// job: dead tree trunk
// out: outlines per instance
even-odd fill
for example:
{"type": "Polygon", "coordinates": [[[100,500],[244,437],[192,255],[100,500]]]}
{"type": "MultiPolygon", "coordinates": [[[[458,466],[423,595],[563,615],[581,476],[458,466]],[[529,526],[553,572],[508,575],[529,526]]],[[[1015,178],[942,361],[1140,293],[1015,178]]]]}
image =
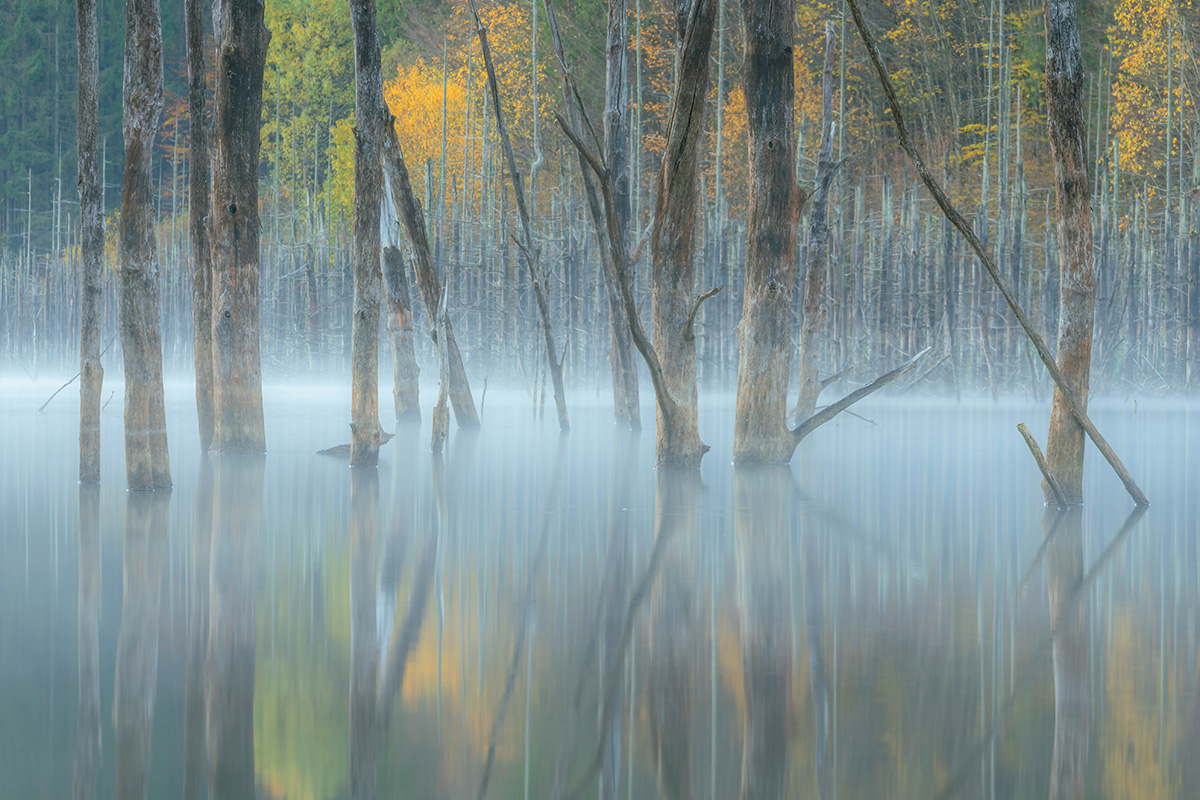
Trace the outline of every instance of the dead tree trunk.
{"type": "MultiPolygon", "coordinates": [[[[613,198],[618,227],[626,242],[626,252],[630,252],[633,246],[628,159],[629,131],[627,117],[629,98],[627,71],[627,0],[609,0],[606,51],[606,83],[604,119],[605,162],[613,181],[613,198]]],[[[614,401],[617,411],[618,422],[626,422],[634,428],[640,428],[640,406],[638,378],[629,329],[615,283],[616,274],[605,276],[609,299],[612,353],[611,358],[614,365],[614,401]]],[[[584,179],[598,235],[603,239],[604,224],[596,199],[594,178],[584,169],[584,179]]],[[[611,253],[609,253],[609,271],[611,271],[611,253]]],[[[556,32],[556,47],[560,46],[556,32]]]]}
{"type": "Polygon", "coordinates": [[[486,30],[480,18],[474,0],[469,0],[487,72],[493,109],[501,145],[503,149],[522,225],[523,239],[518,242],[528,269],[542,328],[544,342],[553,385],[557,414],[561,432],[569,431],[570,427],[566,405],[562,374],[562,364],[558,356],[552,328],[544,276],[540,264],[540,248],[534,240],[532,222],[525,196],[523,182],[517,168],[515,157],[500,102],[499,91],[486,30]]]}
{"type": "Polygon", "coordinates": [[[383,249],[383,273],[388,305],[388,317],[387,326],[392,347],[394,379],[393,397],[397,422],[418,422],[420,418],[419,393],[419,369],[415,356],[410,295],[401,253],[397,247],[389,246],[383,249]]]}
{"type": "MultiPolygon", "coordinates": [[[[733,457],[736,462],[788,462],[802,439],[845,408],[877,390],[912,368],[926,349],[900,367],[815,414],[807,416],[794,430],[787,427],[786,406],[791,349],[790,336],[798,215],[806,198],[794,180],[793,92],[793,7],[777,0],[741,0],[747,33],[742,76],[748,123],[750,158],[750,205],[747,225],[746,280],[742,321],[738,324],[739,362],[733,457]]],[[[820,283],[806,291],[806,324],[816,325],[823,287],[824,253],[809,268],[810,279],[820,283]]],[[[827,30],[826,69],[823,85],[827,118],[831,115],[832,30],[827,30]]],[[[823,134],[821,148],[824,169],[818,178],[827,190],[831,172],[832,137],[823,134]]],[[[814,215],[813,225],[825,228],[823,195],[821,215],[814,215]]],[[[808,343],[810,369],[815,345],[815,330],[808,343]]]]}
{"type": "Polygon", "coordinates": [[[829,233],[827,221],[828,193],[834,170],[833,153],[832,79],[834,34],[831,21],[826,21],[826,42],[822,90],[823,106],[816,183],[813,193],[808,236],[802,319],[799,348],[799,393],[793,415],[798,419],[806,419],[813,414],[822,388],[818,372],[818,337],[824,317],[823,300],[829,249],[829,233]]]}
{"type": "MultiPolygon", "coordinates": [[[[1086,413],[1089,385],[1095,292],[1093,237],[1086,146],[1086,127],[1083,117],[1083,90],[1084,78],[1076,0],[1045,0],[1047,123],[1055,172],[1057,238],[1060,269],[1059,319],[1056,360],[1082,411],[1086,413]]],[[[1085,433],[1062,392],[1056,385],[1047,444],[1047,461],[1069,503],[1082,503],[1082,479],[1085,433]]],[[[1052,498],[1046,486],[1047,501],[1052,498]]]]}
{"type": "Polygon", "coordinates": [[[201,449],[207,451],[212,445],[214,424],[212,310],[213,275],[208,223],[210,218],[209,131],[205,113],[207,71],[204,40],[202,0],[185,0],[185,18],[188,63],[189,143],[189,226],[191,257],[193,273],[193,353],[196,387],[196,398],[201,449]]]}
{"type": "Polygon", "coordinates": [[[208,223],[212,226],[212,319],[214,398],[213,451],[248,453],[266,451],[262,404],[259,326],[259,249],[258,176],[263,74],[270,33],[265,26],[263,0],[216,0],[214,7],[214,30],[217,47],[212,196],[208,223]]]}
{"type": "MultiPolygon", "coordinates": [[[[408,171],[394,126],[390,121],[385,127],[382,148],[382,161],[388,189],[413,251],[416,282],[426,309],[430,328],[436,330],[439,324],[436,318],[442,292],[442,288],[435,269],[423,211],[412,189],[408,171]]],[[[458,426],[466,428],[479,428],[479,420],[473,401],[469,384],[451,325],[446,319],[444,338],[434,340],[439,349],[445,348],[449,366],[449,394],[458,426]]]]}
{"type": "Polygon", "coordinates": [[[80,450],[79,481],[87,483],[100,481],[100,418],[103,371],[100,359],[101,347],[100,303],[102,294],[102,269],[104,254],[103,200],[98,167],[98,26],[95,0],[77,0],[78,53],[78,189],[80,208],[80,259],[82,276],[80,318],[80,450]]]}
{"type": "Polygon", "coordinates": [[[130,0],[126,6],[126,37],[124,61],[123,120],[125,163],[120,216],[119,315],[125,374],[125,439],[127,484],[131,490],[145,490],[171,485],[164,407],[160,326],[158,257],[156,244],[152,176],[152,151],[162,105],[162,42],[158,0],[130,0]]]}
{"type": "Polygon", "coordinates": [[[381,432],[378,416],[378,336],[381,295],[380,242],[380,212],[383,192],[381,159],[384,130],[391,120],[383,99],[379,41],[374,0],[350,0],[355,56],[355,152],[353,229],[354,293],[351,354],[352,405],[351,410],[351,465],[374,465],[377,461],[381,432]]]}

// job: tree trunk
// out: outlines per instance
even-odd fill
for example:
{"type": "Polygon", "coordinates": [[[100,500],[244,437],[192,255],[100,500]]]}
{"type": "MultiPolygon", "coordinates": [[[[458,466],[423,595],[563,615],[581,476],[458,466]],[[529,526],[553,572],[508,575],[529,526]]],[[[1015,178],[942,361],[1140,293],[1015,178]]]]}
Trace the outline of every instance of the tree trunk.
{"type": "Polygon", "coordinates": [[[371,465],[377,462],[381,433],[378,415],[378,336],[381,295],[380,242],[380,213],[383,189],[381,159],[384,130],[390,122],[390,115],[383,100],[379,41],[374,0],[350,0],[351,16],[354,35],[355,65],[355,156],[353,234],[354,291],[351,355],[352,403],[351,416],[351,465],[371,465]]]}
{"type": "Polygon", "coordinates": [[[569,431],[570,427],[565,400],[565,392],[562,376],[562,364],[558,356],[552,328],[544,275],[540,263],[540,249],[534,240],[531,216],[526,201],[523,182],[517,168],[514,154],[500,102],[499,91],[487,35],[473,0],[470,0],[482,53],[487,71],[494,115],[522,225],[523,240],[520,244],[528,271],[541,324],[545,349],[552,380],[557,414],[561,432],[569,431]]]}
{"type": "Polygon", "coordinates": [[[152,151],[162,104],[162,43],[158,0],[130,0],[126,6],[126,39],[124,60],[123,125],[125,160],[120,222],[120,267],[119,318],[125,373],[125,441],[127,481],[130,490],[147,490],[171,485],[164,407],[160,329],[159,278],[152,180],[152,151]]]}
{"type": "MultiPolygon", "coordinates": [[[[779,0],[741,0],[746,34],[742,79],[748,126],[749,154],[749,204],[743,316],[738,326],[739,361],[734,442],[734,461],[788,462],[796,446],[786,427],[786,395],[791,359],[791,312],[795,279],[797,223],[805,197],[796,183],[794,168],[794,110],[793,31],[795,13],[793,4],[779,0]]],[[[828,70],[832,51],[827,43],[826,64],[828,70]]],[[[823,135],[822,152],[826,152],[829,138],[823,135]]],[[[831,86],[828,71],[823,85],[831,86]]],[[[823,285],[823,274],[815,277],[823,285]]]]}
{"type": "MultiPolygon", "coordinates": [[[[1055,190],[1060,278],[1059,315],[1056,362],[1085,414],[1089,387],[1095,289],[1093,238],[1082,93],[1084,80],[1076,0],[1045,0],[1047,123],[1055,172],[1055,190]]],[[[1069,503],[1082,503],[1082,480],[1085,433],[1062,393],[1056,386],[1047,445],[1047,461],[1069,503]]]]}
{"type": "Polygon", "coordinates": [[[104,235],[103,200],[98,167],[98,137],[99,115],[98,86],[98,26],[95,0],[77,0],[78,53],[78,189],[80,208],[80,260],[82,277],[80,315],[80,448],[79,481],[88,483],[100,481],[100,418],[103,370],[100,360],[101,348],[100,304],[102,292],[102,270],[104,255],[104,235]]]}
{"type": "Polygon", "coordinates": [[[212,226],[212,321],[214,389],[213,451],[252,453],[266,450],[262,403],[259,328],[259,263],[260,223],[258,209],[258,178],[263,72],[270,35],[263,22],[264,8],[262,0],[214,0],[214,30],[217,46],[212,201],[208,223],[212,226]]]}
{"type": "MultiPolygon", "coordinates": [[[[698,198],[698,167],[702,140],[707,136],[704,124],[709,79],[710,55],[717,9],[717,0],[681,0],[677,8],[676,80],[665,133],[665,150],[659,171],[654,220],[650,239],[652,280],[651,300],[654,349],[661,372],[661,387],[656,383],[656,394],[665,393],[657,409],[656,465],[697,469],[708,446],[699,438],[697,412],[696,359],[693,322],[701,300],[693,296],[695,234],[698,198]]],[[[793,166],[786,164],[789,176],[793,166]]]]}
{"type": "Polygon", "coordinates": [[[415,356],[410,295],[401,252],[394,246],[387,246],[383,252],[383,272],[388,304],[388,317],[387,326],[392,348],[394,380],[393,392],[396,422],[418,422],[420,418],[419,395],[419,370],[415,356]]]}
{"type": "MultiPolygon", "coordinates": [[[[628,120],[629,94],[627,73],[628,17],[626,0],[609,0],[606,51],[606,82],[604,120],[605,162],[612,179],[614,208],[619,229],[626,242],[626,253],[633,249],[629,173],[629,131],[628,120]]],[[[610,312],[612,359],[614,366],[614,399],[619,422],[626,422],[635,429],[640,428],[640,403],[637,371],[629,329],[615,284],[616,276],[612,269],[610,252],[605,276],[610,312]]],[[[595,201],[594,177],[584,168],[583,174],[598,235],[603,240],[605,226],[602,217],[594,212],[600,208],[595,201]]]]}
{"type": "MultiPolygon", "coordinates": [[[[433,264],[424,213],[413,192],[407,168],[394,126],[389,121],[383,133],[382,156],[387,185],[413,251],[416,282],[425,306],[431,330],[439,328],[436,318],[442,292],[442,288],[433,264]]],[[[447,318],[444,338],[437,340],[437,347],[446,349],[449,362],[449,393],[459,427],[478,428],[479,422],[468,381],[450,323],[447,318]]]]}
{"type": "Polygon", "coordinates": [[[212,445],[214,424],[212,311],[213,289],[212,256],[209,237],[210,199],[209,128],[205,113],[207,90],[207,73],[201,0],[185,0],[185,19],[188,65],[189,141],[189,223],[190,247],[193,276],[193,353],[196,387],[196,398],[201,449],[207,451],[212,445]]]}
{"type": "MultiPolygon", "coordinates": [[[[813,414],[822,388],[818,372],[818,335],[824,318],[823,300],[829,251],[829,234],[827,218],[829,188],[833,171],[833,122],[832,99],[833,35],[832,22],[827,22],[824,69],[822,81],[823,105],[816,183],[810,215],[799,353],[799,393],[794,412],[796,419],[806,419],[813,414]]],[[[790,348],[785,345],[782,358],[789,362],[790,348]]]]}

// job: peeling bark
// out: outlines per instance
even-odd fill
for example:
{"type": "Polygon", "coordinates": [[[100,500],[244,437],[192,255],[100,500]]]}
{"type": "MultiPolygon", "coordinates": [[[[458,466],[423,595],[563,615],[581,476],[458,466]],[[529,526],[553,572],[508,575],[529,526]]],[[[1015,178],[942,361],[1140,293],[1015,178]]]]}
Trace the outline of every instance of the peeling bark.
{"type": "Polygon", "coordinates": [[[126,6],[126,36],[124,62],[123,123],[125,162],[120,215],[119,318],[125,373],[125,446],[127,485],[132,491],[171,486],[164,406],[160,325],[159,280],[152,179],[152,151],[162,105],[162,42],[158,0],[130,0],[126,6]]]}
{"type": "Polygon", "coordinates": [[[270,34],[265,25],[263,0],[214,0],[213,23],[217,49],[211,207],[208,222],[211,227],[213,380],[214,420],[212,450],[224,452],[258,453],[266,450],[262,403],[259,327],[259,268],[260,222],[258,210],[258,176],[263,74],[270,34]]]}

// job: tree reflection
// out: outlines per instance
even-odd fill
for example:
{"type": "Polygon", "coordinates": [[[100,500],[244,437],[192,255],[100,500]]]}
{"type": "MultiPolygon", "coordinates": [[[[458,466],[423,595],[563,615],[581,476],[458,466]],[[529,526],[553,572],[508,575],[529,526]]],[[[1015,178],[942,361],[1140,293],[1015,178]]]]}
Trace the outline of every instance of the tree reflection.
{"type": "Polygon", "coordinates": [[[257,549],[263,492],[265,457],[259,454],[224,454],[213,457],[216,492],[213,503],[210,563],[208,640],[205,673],[209,797],[227,800],[255,797],[253,732],[254,682],[256,647],[256,595],[257,549]]]}
{"type": "Polygon", "coordinates": [[[198,800],[201,796],[206,765],[204,689],[204,663],[208,638],[209,572],[214,496],[212,461],[207,453],[202,453],[198,478],[193,530],[189,559],[187,642],[184,712],[184,755],[183,800],[198,800]]]}
{"type": "Polygon", "coordinates": [[[78,706],[73,791],[74,800],[89,800],[94,797],[101,747],[99,649],[99,627],[101,591],[100,532],[100,485],[91,483],[79,486],[78,589],[78,706]]]}
{"type": "Polygon", "coordinates": [[[1085,790],[1091,715],[1087,605],[1077,594],[1083,590],[1082,506],[1059,510],[1047,507],[1042,526],[1052,538],[1046,549],[1046,571],[1052,630],[1052,649],[1055,701],[1055,730],[1051,769],[1050,800],[1081,800],[1085,790]],[[1055,516],[1063,514],[1054,532],[1055,516]]]}
{"type": "Polygon", "coordinates": [[[163,558],[171,491],[161,489],[153,492],[133,491],[127,493],[126,523],[123,550],[123,591],[122,614],[117,645],[115,690],[113,704],[115,739],[117,797],[121,800],[145,798],[149,769],[158,662],[158,639],[163,558]]]}

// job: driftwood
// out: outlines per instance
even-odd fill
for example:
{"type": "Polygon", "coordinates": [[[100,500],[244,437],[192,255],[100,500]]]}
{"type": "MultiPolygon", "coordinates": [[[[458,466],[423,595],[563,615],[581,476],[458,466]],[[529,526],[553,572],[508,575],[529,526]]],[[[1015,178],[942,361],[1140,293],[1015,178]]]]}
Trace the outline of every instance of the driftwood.
{"type": "MultiPolygon", "coordinates": [[[[351,452],[351,443],[347,443],[316,451],[317,455],[331,456],[338,458],[349,459],[351,452]]],[[[394,438],[394,434],[381,430],[378,446],[381,446],[394,438]]]]}
{"type": "Polygon", "coordinates": [[[858,0],[847,0],[857,28],[878,75],[890,108],[900,144],[916,168],[922,180],[945,216],[964,237],[1000,291],[1006,303],[1025,332],[1077,420],[1111,466],[1137,505],[1146,506],[1149,502],[1119,458],[1087,415],[1065,379],[1043,339],[1026,316],[999,271],[995,263],[966,220],[951,202],[932,175],[912,141],[904,121],[902,111],[894,85],[884,65],[876,41],[867,29],[858,0]]]}

